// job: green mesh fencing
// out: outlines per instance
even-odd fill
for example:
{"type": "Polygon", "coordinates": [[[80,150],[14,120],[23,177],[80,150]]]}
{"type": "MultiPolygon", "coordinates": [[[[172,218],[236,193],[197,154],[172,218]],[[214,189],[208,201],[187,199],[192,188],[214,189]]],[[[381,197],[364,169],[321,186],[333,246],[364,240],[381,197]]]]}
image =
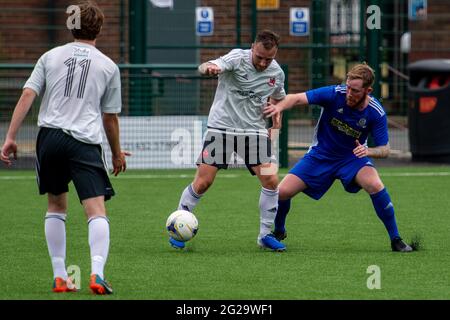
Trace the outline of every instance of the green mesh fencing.
{"type": "MultiPolygon", "coordinates": [[[[198,155],[206,125],[207,116],[211,105],[217,84],[217,77],[202,77],[197,74],[197,66],[184,65],[180,66],[172,65],[168,66],[154,65],[120,65],[121,74],[123,107],[120,115],[122,148],[132,152],[134,156],[129,159],[130,168],[188,168],[195,167],[195,161],[198,155]],[[189,157],[184,156],[182,164],[174,152],[175,147],[182,147],[191,153],[189,157]]],[[[3,140],[13,111],[23,87],[31,72],[34,65],[8,65],[0,64],[0,134],[3,140]]],[[[17,141],[19,149],[17,168],[30,168],[34,165],[35,147],[35,142],[38,130],[37,121],[40,99],[38,98],[33,105],[22,126],[17,137],[17,141]]],[[[108,155],[110,149],[105,144],[105,149],[108,155]]]]}
{"type": "MultiPolygon", "coordinates": [[[[350,0],[280,1],[280,7],[272,10],[258,10],[255,0],[222,1],[218,0],[200,1],[190,0],[182,1],[174,0],[174,8],[158,8],[145,1],[120,0],[116,1],[97,0],[107,18],[97,44],[99,49],[121,65],[123,92],[123,117],[168,117],[175,116],[198,117],[203,123],[213,99],[216,83],[216,79],[200,78],[194,68],[201,62],[218,57],[236,47],[249,48],[258,29],[269,28],[281,35],[281,43],[276,60],[289,70],[286,82],[289,86],[289,92],[297,92],[345,81],[346,72],[356,63],[367,60],[377,71],[376,95],[382,102],[388,114],[390,142],[394,154],[408,155],[409,149],[407,115],[408,111],[407,66],[411,59],[449,57],[450,51],[447,40],[450,33],[447,27],[450,16],[446,0],[428,1],[428,19],[423,21],[410,21],[408,14],[408,0],[350,0]],[[308,36],[298,37],[289,34],[290,9],[294,7],[304,7],[310,10],[310,32],[308,36]],[[195,6],[209,6],[215,11],[214,35],[204,37],[196,36],[195,23],[195,6]],[[381,14],[381,29],[369,30],[366,24],[371,14],[366,11],[372,5],[378,6],[381,14]],[[408,31],[413,31],[412,53],[405,52],[400,45],[408,31]]],[[[0,0],[0,63],[5,63],[0,70],[0,132],[3,136],[23,84],[31,71],[31,66],[25,67],[11,64],[18,63],[33,64],[46,50],[72,40],[66,26],[66,8],[72,1],[51,1],[45,2],[0,0]]],[[[319,112],[317,107],[295,108],[285,114],[283,133],[291,164],[304,154],[311,142],[319,112]]],[[[20,138],[27,141],[23,151],[32,158],[36,117],[38,101],[25,121],[28,128],[21,131],[20,138]]]]}

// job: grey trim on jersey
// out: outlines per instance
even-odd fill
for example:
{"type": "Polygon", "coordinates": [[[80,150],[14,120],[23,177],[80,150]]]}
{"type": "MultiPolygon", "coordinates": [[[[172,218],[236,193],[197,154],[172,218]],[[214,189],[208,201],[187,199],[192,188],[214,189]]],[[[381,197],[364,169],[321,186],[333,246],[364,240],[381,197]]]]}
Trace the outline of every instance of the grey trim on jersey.
{"type": "Polygon", "coordinates": [[[208,126],[213,128],[224,129],[233,131],[246,130],[245,134],[254,133],[267,135],[266,120],[262,112],[265,105],[270,97],[276,100],[282,100],[286,95],[284,88],[285,75],[278,63],[274,59],[267,69],[261,72],[256,70],[251,62],[252,56],[252,50],[233,49],[228,54],[210,62],[220,67],[222,71],[219,75],[219,80],[214,99],[208,118],[208,126]]]}
{"type": "Polygon", "coordinates": [[[41,56],[34,69],[24,88],[30,88],[39,95],[45,86],[45,91],[41,103],[38,119],[38,126],[61,129],[80,141],[91,144],[102,144],[103,128],[102,113],[120,113],[122,105],[120,71],[116,64],[94,46],[79,42],[72,42],[65,45],[52,49],[41,56]]]}
{"type": "Polygon", "coordinates": [[[321,111],[314,129],[313,135],[312,142],[309,148],[308,149],[307,153],[311,151],[313,147],[318,145],[318,137],[317,139],[319,126],[323,114],[324,108],[322,107],[320,107],[321,111]]]}

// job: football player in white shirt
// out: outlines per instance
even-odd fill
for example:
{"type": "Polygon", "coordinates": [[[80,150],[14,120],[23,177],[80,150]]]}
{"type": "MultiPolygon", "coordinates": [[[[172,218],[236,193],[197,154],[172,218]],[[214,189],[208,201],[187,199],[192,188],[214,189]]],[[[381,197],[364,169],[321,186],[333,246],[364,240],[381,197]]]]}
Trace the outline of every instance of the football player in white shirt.
{"type": "MultiPolygon", "coordinates": [[[[204,143],[202,152],[197,162],[198,166],[196,175],[193,181],[182,193],[178,209],[192,212],[200,199],[212,184],[219,169],[227,169],[231,155],[235,152],[243,159],[251,174],[258,177],[262,186],[259,203],[260,215],[260,232],[257,238],[257,244],[261,247],[276,251],[284,251],[286,247],[271,234],[273,224],[278,204],[278,178],[271,153],[271,144],[269,134],[263,114],[263,109],[269,100],[274,105],[286,97],[284,86],[285,74],[275,59],[279,44],[279,35],[269,30],[259,32],[251,48],[247,50],[237,49],[232,50],[224,56],[204,63],[199,66],[199,72],[204,75],[218,75],[219,79],[214,99],[208,119],[208,128],[204,143]]],[[[175,248],[184,248],[184,243],[170,237],[169,242],[175,248]]],[[[280,128],[280,118],[273,119],[274,128],[280,128]]]]}
{"type": "Polygon", "coordinates": [[[80,28],[73,29],[74,42],[52,49],[41,56],[25,86],[23,92],[15,108],[1,153],[0,158],[8,166],[12,164],[11,153],[16,159],[17,147],[15,140],[18,131],[36,96],[41,94],[45,88],[39,112],[38,124],[40,128],[36,145],[36,169],[40,194],[48,194],[48,207],[45,219],[45,234],[54,274],[53,292],[66,292],[77,291],[68,275],[65,267],[66,245],[65,221],[67,213],[67,195],[69,182],[73,181],[87,217],[91,262],[90,288],[96,294],[112,294],[112,289],[105,280],[103,273],[109,250],[109,221],[106,215],[105,202],[115,194],[110,182],[103,156],[102,144],[102,126],[105,131],[112,153],[113,174],[117,175],[126,170],[125,156],[130,154],[121,150],[119,138],[119,128],[118,115],[121,110],[121,90],[120,73],[116,64],[96,48],[96,39],[101,29],[104,19],[103,11],[92,1],[80,3],[80,28]]]}

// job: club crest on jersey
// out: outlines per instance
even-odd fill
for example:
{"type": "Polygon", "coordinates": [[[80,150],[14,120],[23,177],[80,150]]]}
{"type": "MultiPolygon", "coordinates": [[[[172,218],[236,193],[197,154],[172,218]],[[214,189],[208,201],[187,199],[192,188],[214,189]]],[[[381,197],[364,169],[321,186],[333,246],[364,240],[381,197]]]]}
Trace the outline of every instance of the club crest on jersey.
{"type": "Polygon", "coordinates": [[[364,118],[361,118],[358,122],[358,126],[363,127],[361,128],[365,128],[366,127],[366,123],[368,121],[364,118]]]}
{"type": "Polygon", "coordinates": [[[269,80],[268,85],[272,87],[275,86],[276,81],[275,77],[271,77],[273,78],[269,78],[269,80]]]}

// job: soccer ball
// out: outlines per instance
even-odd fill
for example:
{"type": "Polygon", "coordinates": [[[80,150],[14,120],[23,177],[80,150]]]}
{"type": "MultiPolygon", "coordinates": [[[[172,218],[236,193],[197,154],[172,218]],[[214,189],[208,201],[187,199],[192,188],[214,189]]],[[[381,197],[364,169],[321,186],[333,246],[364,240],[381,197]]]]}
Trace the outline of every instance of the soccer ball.
{"type": "Polygon", "coordinates": [[[172,213],[171,213],[167,220],[166,224],[166,228],[170,236],[176,240],[184,242],[192,239],[196,234],[198,230],[198,221],[194,214],[188,211],[184,210],[178,210],[172,213]]]}

